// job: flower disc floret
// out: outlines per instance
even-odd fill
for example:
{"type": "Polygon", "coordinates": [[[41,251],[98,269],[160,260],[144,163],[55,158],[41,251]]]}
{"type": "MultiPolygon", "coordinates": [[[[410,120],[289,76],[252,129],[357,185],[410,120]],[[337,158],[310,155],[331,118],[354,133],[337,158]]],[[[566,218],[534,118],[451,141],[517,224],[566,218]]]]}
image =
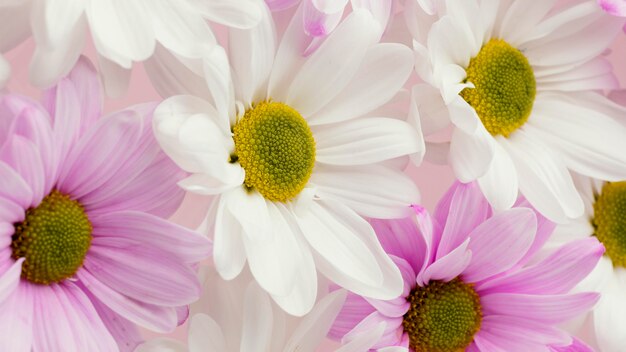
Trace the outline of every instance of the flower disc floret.
{"type": "Polygon", "coordinates": [[[465,81],[473,84],[475,88],[465,88],[459,95],[473,107],[487,130],[493,135],[502,135],[507,137],[527,121],[532,109],[536,92],[536,83],[534,73],[527,59],[522,52],[500,39],[492,39],[482,47],[477,56],[471,59],[466,71],[467,76],[465,81]]]}
{"type": "Polygon", "coordinates": [[[235,154],[237,160],[245,171],[245,185],[249,188],[256,190],[267,199],[271,201],[286,202],[296,197],[306,185],[312,173],[315,162],[315,142],[310,128],[302,116],[294,109],[284,103],[272,102],[260,102],[247,111],[234,127],[235,154]]]}
{"type": "Polygon", "coordinates": [[[615,266],[626,267],[626,181],[618,182],[606,183],[603,187],[594,204],[594,216],[592,220],[592,224],[595,230],[594,233],[598,239],[606,248],[606,254],[612,261],[615,266]]]}
{"type": "Polygon", "coordinates": [[[403,328],[408,333],[410,347],[417,352],[452,352],[463,351],[472,341],[474,336],[480,329],[482,317],[481,307],[479,297],[471,286],[457,278],[449,282],[437,281],[432,281],[427,285],[423,287],[418,286],[412,290],[407,299],[410,303],[410,308],[403,318],[403,328]]]}
{"type": "Polygon", "coordinates": [[[25,258],[22,268],[22,277],[33,283],[40,284],[48,284],[57,283],[74,275],[81,266],[91,244],[92,235],[92,226],[82,205],[68,196],[54,189],[49,195],[45,197],[37,207],[28,209],[25,215],[25,220],[14,225],[15,230],[11,245],[13,259],[25,258]]]}

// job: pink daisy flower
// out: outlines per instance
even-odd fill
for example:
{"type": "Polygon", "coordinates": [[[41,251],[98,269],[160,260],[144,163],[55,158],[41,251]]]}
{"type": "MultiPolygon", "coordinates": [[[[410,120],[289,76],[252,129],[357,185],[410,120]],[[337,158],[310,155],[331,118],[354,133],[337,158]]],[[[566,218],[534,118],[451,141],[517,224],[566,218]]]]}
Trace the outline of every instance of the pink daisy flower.
{"type": "Polygon", "coordinates": [[[546,240],[554,228],[554,224],[532,210],[524,200],[517,207],[495,214],[476,184],[457,184],[448,191],[438,205],[433,218],[421,207],[416,207],[417,223],[412,219],[382,221],[377,219],[372,222],[382,245],[402,272],[405,284],[404,294],[394,300],[384,301],[367,298],[350,293],[330,333],[332,338],[347,340],[384,322],[386,332],[370,348],[375,350],[393,346],[398,350],[450,352],[465,351],[509,352],[548,351],[589,351],[589,349],[555,326],[589,310],[599,298],[596,293],[569,294],[571,289],[593,269],[605,250],[596,239],[590,238],[561,247],[539,262],[529,265],[529,261],[546,240]]]}
{"type": "Polygon", "coordinates": [[[165,220],[179,205],[183,195],[176,182],[184,176],[159,148],[151,132],[151,116],[154,104],[136,106],[101,118],[101,91],[96,72],[86,59],[81,58],[70,74],[50,90],[45,92],[42,105],[18,95],[0,96],[0,351],[22,352],[90,352],[132,351],[141,339],[134,324],[160,332],[172,331],[187,312],[182,307],[198,299],[201,287],[192,266],[210,253],[210,242],[202,236],[165,220]]]}

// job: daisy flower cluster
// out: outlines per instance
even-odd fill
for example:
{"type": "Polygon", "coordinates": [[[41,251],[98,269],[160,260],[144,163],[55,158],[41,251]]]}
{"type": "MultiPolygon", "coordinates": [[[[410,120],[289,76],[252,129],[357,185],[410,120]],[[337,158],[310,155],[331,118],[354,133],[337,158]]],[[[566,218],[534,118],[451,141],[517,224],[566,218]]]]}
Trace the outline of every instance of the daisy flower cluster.
{"type": "Polygon", "coordinates": [[[201,0],[0,0],[0,352],[283,352],[322,351],[357,352],[626,352],[626,102],[624,98],[626,47],[626,0],[201,0]]]}

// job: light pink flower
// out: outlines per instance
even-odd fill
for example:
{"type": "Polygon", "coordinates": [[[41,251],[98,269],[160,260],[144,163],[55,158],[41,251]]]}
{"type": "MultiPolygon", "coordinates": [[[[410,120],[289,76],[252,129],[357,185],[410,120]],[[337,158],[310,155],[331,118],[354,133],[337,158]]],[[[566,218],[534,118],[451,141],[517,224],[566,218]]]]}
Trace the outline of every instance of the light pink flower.
{"type": "Polygon", "coordinates": [[[142,340],[134,324],[160,332],[172,331],[186,315],[187,309],[183,307],[199,298],[200,285],[192,266],[210,253],[210,242],[202,236],[165,220],[177,207],[184,196],[176,182],[185,176],[159,148],[151,132],[151,117],[154,104],[140,105],[101,118],[101,89],[94,68],[82,57],[70,74],[44,95],[42,104],[18,95],[0,95],[0,351],[25,352],[92,352],[131,351],[142,340]]]}
{"type": "Polygon", "coordinates": [[[593,269],[604,251],[603,246],[594,238],[584,239],[559,248],[538,263],[528,264],[531,258],[542,246],[554,228],[554,224],[530,209],[527,201],[519,201],[516,207],[495,214],[475,183],[465,184],[456,183],[441,200],[432,219],[423,208],[416,206],[417,223],[412,219],[382,221],[373,219],[372,223],[384,248],[402,271],[405,282],[404,293],[395,300],[385,301],[366,298],[350,293],[343,308],[330,333],[333,338],[347,340],[382,323],[386,326],[385,333],[371,348],[375,350],[392,346],[414,350],[420,342],[425,349],[437,347],[442,351],[457,350],[495,352],[564,351],[591,351],[556,326],[586,311],[594,305],[598,298],[596,293],[569,293],[571,289],[593,269]],[[460,344],[443,347],[436,343],[447,343],[453,340],[460,344]],[[420,306],[409,302],[421,296],[420,306]],[[419,339],[429,335],[431,343],[419,339]]]}

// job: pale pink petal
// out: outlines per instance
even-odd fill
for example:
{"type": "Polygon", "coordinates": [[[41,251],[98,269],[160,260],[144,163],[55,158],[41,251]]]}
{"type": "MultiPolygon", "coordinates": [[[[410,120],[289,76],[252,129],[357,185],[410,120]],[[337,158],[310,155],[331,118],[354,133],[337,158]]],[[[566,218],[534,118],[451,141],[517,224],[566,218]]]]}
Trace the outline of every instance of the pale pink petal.
{"type": "Polygon", "coordinates": [[[349,292],[341,310],[328,334],[332,339],[340,340],[360,322],[368,316],[377,310],[361,296],[349,292]]]}
{"type": "Polygon", "coordinates": [[[523,341],[540,345],[559,344],[569,344],[572,340],[569,334],[555,327],[531,320],[512,316],[490,315],[483,317],[481,323],[481,331],[486,331],[503,339],[508,339],[512,341],[523,341]]]}
{"type": "Polygon", "coordinates": [[[6,141],[3,146],[0,146],[0,162],[4,162],[13,168],[30,187],[33,195],[31,202],[28,206],[36,206],[44,198],[46,191],[46,179],[44,163],[36,145],[25,137],[18,135],[14,135],[6,141]]]}
{"type": "Polygon", "coordinates": [[[110,309],[88,291],[85,291],[107,329],[116,341],[121,352],[133,352],[138,345],[143,341],[143,339],[136,325],[116,313],[110,309]]]}
{"type": "Polygon", "coordinates": [[[21,258],[14,262],[9,269],[0,276],[0,304],[9,298],[14,292],[17,288],[20,280],[22,265],[25,259],[21,258]]]}
{"type": "Polygon", "coordinates": [[[598,4],[605,11],[610,14],[615,16],[626,17],[626,1],[622,0],[597,0],[598,4]]]}
{"type": "Polygon", "coordinates": [[[108,239],[99,237],[94,239],[83,266],[101,282],[120,293],[131,298],[145,303],[173,307],[191,303],[198,299],[200,292],[200,287],[195,272],[178,258],[165,251],[161,251],[138,244],[120,244],[117,238],[108,239]]]}
{"type": "Polygon", "coordinates": [[[476,289],[482,292],[503,292],[537,294],[563,294],[568,292],[591,272],[604,252],[604,247],[594,238],[588,238],[567,244],[559,248],[547,258],[536,264],[501,278],[487,281],[476,286],[476,289]]]}
{"type": "Polygon", "coordinates": [[[407,261],[411,266],[414,272],[417,273],[421,270],[428,255],[428,246],[421,229],[418,225],[414,216],[402,219],[379,220],[375,219],[369,220],[383,248],[388,254],[397,256],[407,261]]]}
{"type": "Polygon", "coordinates": [[[330,13],[325,13],[319,10],[313,5],[312,0],[303,0],[304,14],[304,29],[306,34],[315,37],[321,37],[325,36],[334,30],[339,23],[343,15],[343,8],[342,8],[336,12],[330,13]]]}
{"type": "Polygon", "coordinates": [[[121,294],[102,283],[86,270],[81,269],[76,274],[84,288],[92,294],[113,311],[138,325],[148,328],[155,331],[165,333],[173,331],[177,324],[177,314],[175,308],[156,306],[132,299],[121,294]]]}
{"type": "MultiPolygon", "coordinates": [[[[445,219],[441,224],[444,228],[437,250],[436,259],[441,258],[456,248],[467,239],[471,231],[487,219],[491,212],[491,208],[476,183],[463,184],[457,183],[453,188],[455,189],[450,200],[449,209],[437,207],[445,214],[441,220],[445,219]]],[[[436,219],[440,220],[437,216],[436,211],[436,219]]]]}
{"type": "MultiPolygon", "coordinates": [[[[535,214],[537,218],[537,230],[534,241],[529,249],[522,259],[516,264],[521,267],[522,266],[532,259],[535,254],[543,247],[552,234],[556,226],[556,224],[548,219],[539,212],[535,211],[535,214]]],[[[528,208],[535,210],[530,203],[522,197],[520,197],[514,207],[523,207],[528,208]]]]}
{"type": "Polygon", "coordinates": [[[26,209],[13,201],[2,196],[0,196],[0,222],[8,223],[11,224],[18,223],[24,220],[25,214],[26,209]]]}
{"type": "Polygon", "coordinates": [[[576,338],[573,338],[573,342],[570,345],[566,346],[551,346],[549,347],[551,352],[593,352],[594,350],[589,346],[580,340],[576,338]]]}
{"type": "Polygon", "coordinates": [[[21,283],[13,293],[4,302],[0,303],[0,309],[4,318],[0,320],[0,351],[23,352],[32,352],[33,334],[33,329],[32,325],[34,304],[33,285],[26,283],[21,283]]]}
{"type": "Polygon", "coordinates": [[[378,311],[388,317],[402,317],[410,309],[410,303],[405,299],[410,293],[411,289],[416,286],[416,274],[408,263],[408,262],[401,258],[391,255],[390,257],[401,271],[405,285],[403,293],[399,297],[389,300],[380,300],[363,297],[378,311]]]}
{"type": "Polygon", "coordinates": [[[94,229],[92,246],[102,243],[111,246],[122,248],[127,247],[140,246],[149,248],[159,252],[166,252],[177,257],[182,261],[190,264],[200,262],[208,257],[212,248],[209,240],[200,234],[181,226],[149,214],[133,211],[121,211],[105,214],[91,218],[94,229]]]}
{"type": "Polygon", "coordinates": [[[90,214],[103,214],[120,210],[132,210],[145,212],[164,218],[171,216],[179,207],[185,195],[184,190],[175,183],[186,175],[165,153],[159,153],[146,168],[137,171],[138,173],[133,177],[122,179],[115,177],[103,187],[95,190],[80,200],[83,205],[92,205],[89,209],[90,214]]]}
{"type": "Polygon", "coordinates": [[[267,5],[270,9],[272,11],[281,11],[296,5],[300,3],[301,0],[265,0],[265,1],[267,5]]]}
{"type": "Polygon", "coordinates": [[[513,316],[529,319],[548,324],[555,324],[564,322],[577,316],[589,310],[599,300],[599,294],[595,293],[584,293],[564,295],[537,295],[506,293],[497,293],[481,296],[481,304],[483,308],[483,314],[497,314],[513,316]]]}
{"type": "Polygon", "coordinates": [[[378,312],[373,312],[364,319],[351,331],[345,336],[343,341],[350,340],[355,335],[357,335],[365,331],[369,331],[382,323],[385,323],[385,328],[383,334],[377,342],[372,348],[376,348],[399,344],[401,341],[403,332],[402,321],[402,317],[390,318],[383,315],[378,312]]]}
{"type": "Polygon", "coordinates": [[[37,351],[60,351],[77,352],[84,351],[105,352],[115,350],[116,343],[104,325],[88,299],[81,290],[72,284],[63,284],[65,285],[37,286],[34,290],[34,313],[33,326],[34,334],[33,349],[37,351]]]}
{"type": "Polygon", "coordinates": [[[471,242],[469,238],[463,243],[453,250],[449,252],[444,256],[438,259],[424,270],[417,278],[417,285],[424,286],[431,280],[436,280],[449,281],[460,275],[469,265],[473,257],[472,251],[468,250],[468,246],[471,242]]]}
{"type": "Polygon", "coordinates": [[[463,274],[463,279],[467,282],[476,282],[506,271],[514,266],[523,256],[531,246],[536,232],[536,217],[532,210],[525,208],[514,208],[499,213],[488,219],[473,230],[469,235],[470,239],[469,249],[473,252],[473,259],[463,274]]]}
{"type": "Polygon", "coordinates": [[[68,156],[60,175],[58,187],[61,192],[72,195],[79,198],[95,190],[116,176],[119,169],[123,167],[128,159],[132,158],[139,146],[143,131],[150,129],[143,123],[143,119],[138,113],[131,111],[124,111],[109,116],[100,120],[89,132],[82,136],[68,156]]]}

